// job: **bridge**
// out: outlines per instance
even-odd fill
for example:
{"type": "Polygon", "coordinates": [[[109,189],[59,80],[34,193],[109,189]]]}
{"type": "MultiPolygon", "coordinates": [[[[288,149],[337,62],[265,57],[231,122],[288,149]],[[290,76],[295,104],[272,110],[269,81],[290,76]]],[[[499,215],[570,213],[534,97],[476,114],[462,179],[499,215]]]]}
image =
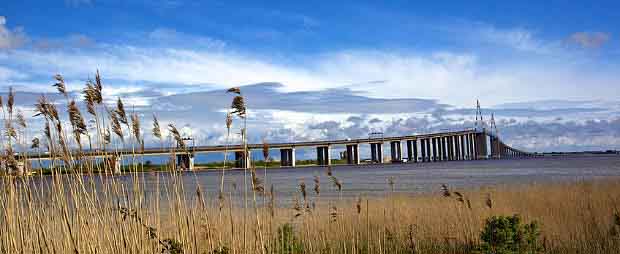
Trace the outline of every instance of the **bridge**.
{"type": "MultiPolygon", "coordinates": [[[[316,162],[320,166],[332,165],[331,148],[335,146],[346,146],[343,155],[349,165],[361,164],[360,153],[360,146],[370,146],[370,153],[371,163],[384,163],[384,145],[389,142],[391,163],[420,163],[446,161],[478,160],[529,157],[533,154],[510,147],[500,140],[497,135],[485,130],[467,129],[469,130],[444,132],[394,137],[373,137],[358,139],[279,143],[269,144],[269,149],[280,149],[280,163],[282,167],[296,167],[295,148],[316,148],[316,162]]],[[[179,167],[186,170],[194,170],[194,157],[200,153],[219,153],[234,152],[235,156],[234,164],[235,168],[244,168],[249,166],[250,156],[254,150],[263,150],[263,144],[248,144],[247,148],[249,152],[245,154],[243,145],[192,146],[185,148],[174,147],[164,148],[128,149],[109,151],[87,150],[72,152],[72,156],[93,157],[110,160],[116,172],[120,172],[121,157],[140,155],[148,156],[167,155],[175,155],[179,167]]],[[[49,153],[39,155],[32,153],[26,154],[27,160],[44,159],[52,159],[49,153]]]]}

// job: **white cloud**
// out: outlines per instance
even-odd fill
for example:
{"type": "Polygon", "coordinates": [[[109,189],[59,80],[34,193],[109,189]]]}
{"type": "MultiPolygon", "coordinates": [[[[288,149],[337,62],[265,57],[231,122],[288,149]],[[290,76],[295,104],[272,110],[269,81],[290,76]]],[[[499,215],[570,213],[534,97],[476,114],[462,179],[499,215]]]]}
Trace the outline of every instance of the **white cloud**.
{"type": "Polygon", "coordinates": [[[22,45],[27,39],[24,33],[21,28],[17,28],[13,30],[11,30],[6,26],[7,20],[5,16],[0,16],[0,49],[9,49],[16,48],[22,45]]]}
{"type": "Polygon", "coordinates": [[[569,37],[569,41],[573,43],[577,44],[585,48],[598,48],[605,44],[611,39],[611,35],[607,33],[599,32],[576,32],[569,37]]]}
{"type": "Polygon", "coordinates": [[[386,51],[351,50],[318,55],[296,64],[282,64],[266,58],[243,54],[229,50],[188,50],[153,48],[141,48],[129,46],[108,46],[91,51],[66,51],[60,50],[47,52],[18,50],[9,56],[6,62],[28,66],[30,71],[43,76],[61,72],[65,77],[82,80],[92,76],[96,68],[102,71],[104,78],[123,81],[129,84],[157,83],[193,85],[213,84],[213,89],[264,82],[281,82],[285,91],[315,91],[323,89],[346,87],[372,97],[391,98],[418,98],[437,99],[445,103],[461,106],[469,106],[478,98],[488,105],[510,102],[538,100],[553,98],[576,100],[613,99],[620,80],[611,67],[595,68],[591,65],[532,57],[524,60],[500,59],[491,65],[483,63],[489,61],[474,53],[442,52],[423,54],[386,51]]]}
{"type": "Polygon", "coordinates": [[[533,32],[527,29],[523,28],[503,29],[499,29],[493,26],[485,25],[481,25],[476,29],[474,29],[474,36],[480,36],[480,39],[493,43],[513,48],[520,51],[530,52],[542,54],[550,53],[553,50],[551,45],[535,38],[533,32]]]}

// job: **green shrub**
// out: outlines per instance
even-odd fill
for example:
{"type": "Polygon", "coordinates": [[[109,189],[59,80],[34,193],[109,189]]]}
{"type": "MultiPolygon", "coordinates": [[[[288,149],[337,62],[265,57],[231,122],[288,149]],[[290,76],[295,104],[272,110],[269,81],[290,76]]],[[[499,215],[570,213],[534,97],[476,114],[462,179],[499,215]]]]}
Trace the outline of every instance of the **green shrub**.
{"type": "Polygon", "coordinates": [[[535,221],[528,224],[523,224],[521,218],[517,215],[511,216],[494,216],[486,220],[486,224],[480,236],[482,243],[479,250],[483,253],[496,254],[515,254],[538,253],[542,249],[539,243],[539,239],[540,233],[538,224],[535,221]]]}
{"type": "Polygon", "coordinates": [[[285,254],[293,254],[304,253],[302,245],[300,241],[295,235],[294,229],[291,224],[285,223],[277,229],[277,235],[276,246],[273,245],[274,253],[285,254]]]}
{"type": "Polygon", "coordinates": [[[162,245],[161,253],[166,254],[179,254],[183,253],[183,247],[182,243],[175,239],[169,238],[163,240],[159,243],[162,245]]]}

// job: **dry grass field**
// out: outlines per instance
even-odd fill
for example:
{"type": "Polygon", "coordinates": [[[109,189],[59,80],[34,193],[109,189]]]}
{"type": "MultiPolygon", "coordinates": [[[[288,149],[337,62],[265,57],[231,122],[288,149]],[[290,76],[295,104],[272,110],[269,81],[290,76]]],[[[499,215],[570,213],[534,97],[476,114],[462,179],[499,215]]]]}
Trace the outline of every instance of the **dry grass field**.
{"type": "MultiPolygon", "coordinates": [[[[94,81],[88,81],[83,91],[84,103],[88,114],[82,114],[76,101],[67,94],[63,77],[57,74],[55,86],[67,100],[66,111],[42,96],[36,105],[37,116],[45,125],[39,136],[31,129],[21,112],[14,112],[15,95],[10,91],[5,104],[0,101],[6,135],[1,135],[3,175],[0,179],[0,253],[317,253],[615,253],[620,249],[620,179],[546,185],[503,186],[473,190],[454,190],[447,186],[436,186],[441,192],[415,196],[403,196],[388,193],[385,197],[368,199],[362,196],[353,200],[321,200],[321,193],[341,191],[341,182],[327,171],[330,181],[299,186],[297,202],[291,207],[281,206],[273,193],[279,186],[265,186],[262,174],[253,169],[244,170],[244,182],[233,188],[237,193],[226,192],[224,187],[226,170],[222,169],[219,196],[206,198],[202,189],[191,190],[195,195],[187,196],[172,155],[170,163],[162,168],[173,175],[153,188],[162,195],[146,195],[142,180],[140,152],[144,145],[144,129],[137,114],[126,113],[121,98],[117,98],[115,109],[103,102],[101,79],[98,72],[94,81]],[[118,168],[108,160],[99,161],[70,152],[77,148],[95,149],[102,158],[130,157],[135,164],[124,166],[130,170],[122,173],[134,178],[130,186],[114,177],[118,168]],[[44,152],[50,155],[50,176],[28,174],[26,150],[40,154],[44,152]],[[491,216],[516,215],[525,223],[537,222],[527,226],[504,220],[488,220],[491,216]],[[133,149],[130,154],[118,154],[121,147],[133,149]],[[95,128],[87,128],[85,122],[94,123],[95,128]],[[484,227],[492,222],[499,222],[495,227],[484,227]],[[500,231],[507,226],[514,231],[500,231]],[[490,228],[489,239],[483,237],[490,228]]],[[[243,145],[247,147],[246,128],[246,108],[240,88],[232,88],[227,92],[234,97],[224,125],[230,135],[231,129],[238,125],[243,145]]],[[[149,129],[162,146],[186,148],[174,124],[167,125],[167,142],[155,116],[149,129]]],[[[269,146],[264,144],[263,159],[269,159],[269,146]]]]}
{"type": "Polygon", "coordinates": [[[520,215],[525,222],[536,221],[540,224],[542,253],[614,253],[620,245],[618,218],[618,205],[620,201],[620,181],[615,180],[543,185],[506,186],[472,191],[462,190],[408,197],[395,195],[382,198],[333,201],[322,201],[309,185],[305,198],[300,188],[298,204],[288,208],[266,205],[253,207],[245,214],[238,202],[222,201],[222,208],[203,198],[199,189],[193,197],[181,196],[183,186],[172,181],[161,185],[172,187],[161,189],[162,199],[142,200],[139,186],[125,186],[109,181],[94,192],[80,177],[65,174],[72,181],[54,181],[39,185],[27,184],[28,178],[5,177],[3,181],[0,249],[4,253],[173,253],[177,251],[184,253],[468,253],[476,251],[480,241],[480,234],[486,219],[493,215],[520,215]]]}

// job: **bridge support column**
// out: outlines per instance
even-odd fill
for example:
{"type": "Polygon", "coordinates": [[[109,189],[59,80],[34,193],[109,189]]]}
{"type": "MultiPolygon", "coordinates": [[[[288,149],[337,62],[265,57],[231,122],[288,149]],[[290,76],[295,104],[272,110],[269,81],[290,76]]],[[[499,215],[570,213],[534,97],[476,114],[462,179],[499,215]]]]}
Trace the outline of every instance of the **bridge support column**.
{"type": "Polygon", "coordinates": [[[447,139],[447,149],[448,161],[452,161],[454,159],[453,154],[454,156],[454,152],[453,147],[454,149],[453,142],[453,136],[448,136],[447,139]]]}
{"type": "Polygon", "coordinates": [[[242,151],[236,151],[235,154],[235,168],[246,168],[247,156],[244,156],[244,152],[242,151]]]}
{"type": "Polygon", "coordinates": [[[117,174],[117,175],[122,173],[122,169],[121,158],[120,156],[112,155],[111,156],[105,157],[105,161],[106,167],[112,168],[113,170],[112,174],[117,174]]]}
{"type": "Polygon", "coordinates": [[[180,153],[182,154],[177,154],[177,167],[182,170],[191,171],[195,170],[194,169],[194,154],[190,153],[180,153]]]}
{"type": "Polygon", "coordinates": [[[468,159],[471,160],[475,160],[474,148],[473,139],[473,133],[472,135],[471,133],[466,135],[467,139],[468,147],[468,155],[469,155],[468,159]]]}
{"type": "Polygon", "coordinates": [[[460,160],[461,155],[460,150],[460,142],[459,137],[460,136],[457,135],[453,136],[454,140],[454,160],[460,160]]]}
{"type": "Polygon", "coordinates": [[[372,143],[370,144],[371,148],[371,161],[374,163],[383,163],[383,143],[372,143]]]}
{"type": "Polygon", "coordinates": [[[498,159],[499,157],[499,143],[496,138],[491,136],[490,138],[491,148],[491,155],[493,159],[498,159]]]}
{"type": "Polygon", "coordinates": [[[487,141],[486,134],[482,133],[476,133],[474,134],[475,144],[475,150],[476,158],[479,159],[486,159],[487,157],[487,141]]]}
{"type": "Polygon", "coordinates": [[[441,137],[437,137],[436,139],[437,145],[437,153],[436,158],[437,156],[437,161],[441,161],[443,160],[442,145],[442,139],[441,137]]]}
{"type": "Polygon", "coordinates": [[[406,141],[407,145],[407,149],[408,161],[413,162],[418,162],[418,155],[417,144],[417,140],[408,140],[406,141]]]}
{"type": "Polygon", "coordinates": [[[316,148],[317,150],[317,164],[321,166],[330,165],[331,165],[330,151],[330,147],[328,146],[320,146],[316,148]]]}
{"type": "Polygon", "coordinates": [[[428,138],[427,140],[426,138],[426,147],[427,162],[431,162],[433,161],[432,158],[433,157],[432,150],[432,138],[428,138]]]}
{"type": "Polygon", "coordinates": [[[459,138],[459,142],[460,146],[459,145],[460,155],[461,155],[460,158],[462,160],[466,160],[466,156],[465,141],[464,135],[459,135],[458,138],[459,138]]]}
{"type": "Polygon", "coordinates": [[[402,162],[402,158],[401,141],[392,141],[390,142],[391,152],[391,161],[394,162],[402,162]]]}
{"type": "Polygon", "coordinates": [[[442,137],[440,138],[441,144],[441,152],[443,162],[448,160],[447,147],[447,139],[446,137],[442,137]]]}
{"type": "Polygon", "coordinates": [[[360,164],[359,149],[359,144],[348,144],[350,145],[346,145],[346,151],[347,163],[350,164],[360,164]]]}
{"type": "Polygon", "coordinates": [[[438,160],[437,147],[437,138],[432,138],[432,161],[435,162],[438,160]]]}
{"type": "Polygon", "coordinates": [[[296,167],[295,150],[294,148],[283,148],[281,149],[280,150],[281,155],[280,159],[281,165],[283,167],[296,167]]]}
{"type": "Polygon", "coordinates": [[[424,162],[426,162],[426,139],[421,139],[420,142],[421,157],[421,161],[424,162]]]}

